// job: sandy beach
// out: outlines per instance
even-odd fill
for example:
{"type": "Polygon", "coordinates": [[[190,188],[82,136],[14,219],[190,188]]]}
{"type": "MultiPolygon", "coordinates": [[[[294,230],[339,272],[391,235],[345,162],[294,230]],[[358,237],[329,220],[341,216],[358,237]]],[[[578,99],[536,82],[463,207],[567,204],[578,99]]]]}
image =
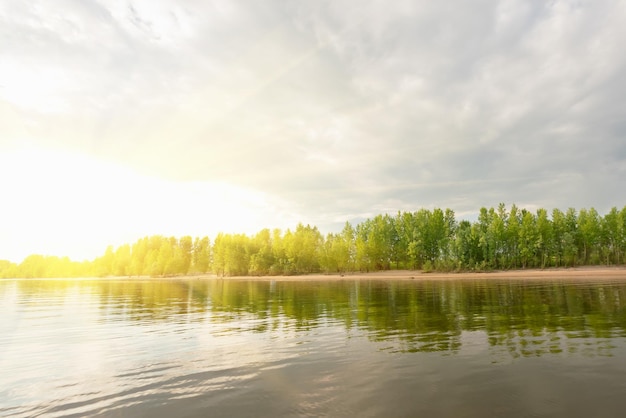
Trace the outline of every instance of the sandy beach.
{"type": "MultiPolygon", "coordinates": [[[[501,271],[479,272],[443,273],[439,272],[425,273],[419,270],[394,270],[364,273],[360,272],[351,272],[343,274],[336,273],[332,274],[317,274],[286,276],[228,276],[218,278],[227,280],[254,280],[303,281],[342,279],[349,280],[383,280],[387,279],[398,280],[435,280],[468,279],[488,279],[492,278],[509,279],[572,279],[579,278],[589,280],[597,279],[608,280],[626,280],[626,266],[589,266],[585,267],[538,269],[525,269],[501,271]]],[[[178,276],[182,279],[214,279],[219,277],[215,275],[200,275],[178,276]]]]}

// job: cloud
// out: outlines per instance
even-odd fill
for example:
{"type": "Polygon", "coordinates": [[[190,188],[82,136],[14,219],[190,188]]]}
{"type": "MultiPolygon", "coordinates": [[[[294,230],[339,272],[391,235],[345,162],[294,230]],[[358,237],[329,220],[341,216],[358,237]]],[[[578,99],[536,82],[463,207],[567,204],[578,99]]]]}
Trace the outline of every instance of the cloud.
{"type": "Polygon", "coordinates": [[[317,224],[325,230],[384,211],[415,210],[424,207],[451,207],[459,213],[475,213],[479,207],[515,202],[533,207],[595,207],[601,211],[625,204],[617,192],[625,176],[624,105],[626,56],[621,53],[626,7],[619,1],[479,1],[454,4],[406,1],[384,1],[251,2],[227,1],[181,3],[166,1],[75,2],[52,5],[45,2],[7,3],[0,6],[0,34],[4,41],[0,58],[0,101],[2,138],[0,148],[24,143],[81,153],[172,183],[227,183],[285,203],[300,220],[317,224]]]}

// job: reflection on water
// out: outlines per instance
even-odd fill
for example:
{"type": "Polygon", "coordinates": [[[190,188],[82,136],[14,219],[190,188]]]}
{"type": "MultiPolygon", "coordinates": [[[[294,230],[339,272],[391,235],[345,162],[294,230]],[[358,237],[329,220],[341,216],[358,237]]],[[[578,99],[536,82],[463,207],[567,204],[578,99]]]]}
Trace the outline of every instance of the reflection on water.
{"type": "Polygon", "coordinates": [[[443,416],[558,414],[587,410],[611,412],[620,406],[626,355],[626,282],[483,280],[389,281],[149,280],[0,280],[0,416],[45,416],[173,415],[204,416],[209,409],[219,416],[306,416],[333,415],[388,416],[420,413],[443,416]]]}

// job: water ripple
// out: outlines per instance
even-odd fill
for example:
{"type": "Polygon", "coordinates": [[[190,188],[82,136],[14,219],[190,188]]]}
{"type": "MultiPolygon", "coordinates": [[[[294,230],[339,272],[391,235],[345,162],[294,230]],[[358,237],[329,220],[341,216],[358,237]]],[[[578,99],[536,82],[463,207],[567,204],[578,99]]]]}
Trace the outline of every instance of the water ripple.
{"type": "Polygon", "coordinates": [[[592,411],[587,405],[603,399],[603,412],[620,405],[625,391],[626,355],[626,286],[563,284],[532,282],[532,286],[501,281],[492,284],[392,282],[377,283],[329,282],[327,286],[293,282],[270,285],[261,281],[221,283],[177,280],[174,284],[166,281],[0,282],[0,306],[0,415],[9,417],[112,416],[206,416],[208,410],[220,416],[388,416],[391,410],[398,416],[563,416],[592,411]]]}

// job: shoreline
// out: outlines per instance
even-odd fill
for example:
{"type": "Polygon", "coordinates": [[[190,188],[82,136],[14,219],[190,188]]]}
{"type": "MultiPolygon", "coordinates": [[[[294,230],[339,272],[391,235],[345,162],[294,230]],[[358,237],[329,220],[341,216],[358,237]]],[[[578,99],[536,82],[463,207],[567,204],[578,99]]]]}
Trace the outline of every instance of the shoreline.
{"type": "Polygon", "coordinates": [[[72,278],[55,277],[43,278],[1,278],[0,281],[6,280],[94,280],[115,281],[186,280],[219,280],[282,281],[317,281],[340,280],[414,280],[423,281],[446,280],[482,280],[496,279],[537,280],[543,279],[554,280],[582,279],[587,280],[626,280],[626,265],[618,266],[585,266],[566,268],[526,269],[500,270],[481,272],[431,272],[427,273],[420,270],[391,270],[372,272],[320,273],[287,276],[283,275],[250,276],[218,276],[212,273],[202,274],[193,274],[161,277],[139,276],[76,277],[72,278]]]}
{"type": "Polygon", "coordinates": [[[375,272],[353,272],[341,274],[337,273],[318,273],[288,276],[229,276],[219,277],[214,274],[177,276],[173,277],[165,277],[161,279],[185,279],[210,280],[216,279],[225,280],[260,280],[283,281],[312,281],[335,280],[443,280],[470,279],[488,279],[492,278],[509,279],[567,279],[574,278],[595,279],[619,279],[626,280],[626,266],[586,266],[582,267],[535,269],[501,270],[486,272],[434,272],[426,273],[419,270],[391,270],[375,272]]]}

